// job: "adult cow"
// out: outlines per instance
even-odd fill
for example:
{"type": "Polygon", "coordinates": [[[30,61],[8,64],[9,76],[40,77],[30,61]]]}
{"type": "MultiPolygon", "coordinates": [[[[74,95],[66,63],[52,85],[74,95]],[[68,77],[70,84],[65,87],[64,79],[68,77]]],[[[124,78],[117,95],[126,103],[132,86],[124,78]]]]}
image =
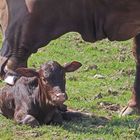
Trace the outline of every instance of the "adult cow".
{"type": "Polygon", "coordinates": [[[52,40],[57,38],[67,32],[74,31],[80,33],[82,37],[85,41],[94,42],[101,39],[106,38],[112,41],[117,39],[117,41],[130,39],[130,38],[134,37],[134,47],[133,51],[136,59],[136,76],[132,98],[127,107],[122,114],[126,114],[132,109],[136,108],[140,110],[140,51],[140,0],[116,0],[118,1],[110,0],[47,0],[0,0],[0,22],[2,29],[3,37],[3,41],[2,48],[0,53],[1,57],[0,72],[3,77],[5,72],[10,70],[14,70],[19,67],[27,65],[27,61],[29,56],[33,53],[37,52],[38,48],[42,47],[46,45],[52,40]]]}

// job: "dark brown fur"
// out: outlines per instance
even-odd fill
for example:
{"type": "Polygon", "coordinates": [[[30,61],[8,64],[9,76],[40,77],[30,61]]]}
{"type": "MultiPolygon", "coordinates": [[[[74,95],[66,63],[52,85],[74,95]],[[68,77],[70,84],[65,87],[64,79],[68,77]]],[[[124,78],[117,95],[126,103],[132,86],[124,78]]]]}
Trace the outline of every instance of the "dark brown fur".
{"type": "Polygon", "coordinates": [[[40,124],[59,123],[61,123],[62,119],[62,116],[59,109],[67,98],[67,96],[65,92],[65,73],[74,71],[80,67],[82,65],[78,62],[72,62],[65,66],[62,66],[56,62],[52,61],[51,61],[41,66],[40,70],[37,73],[35,70],[24,68],[17,69],[16,71],[20,76],[20,77],[16,82],[14,86],[11,86],[7,85],[3,88],[1,89],[0,94],[0,108],[3,115],[8,118],[13,118],[17,123],[22,124],[27,124],[31,126],[36,126],[40,124]]]}

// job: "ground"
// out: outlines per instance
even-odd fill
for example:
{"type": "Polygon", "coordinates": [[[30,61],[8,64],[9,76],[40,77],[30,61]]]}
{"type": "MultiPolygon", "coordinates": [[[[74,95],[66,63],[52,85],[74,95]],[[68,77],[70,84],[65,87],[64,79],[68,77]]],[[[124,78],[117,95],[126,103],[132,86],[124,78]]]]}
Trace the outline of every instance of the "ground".
{"type": "MultiPolygon", "coordinates": [[[[66,77],[67,81],[67,91],[69,99],[65,104],[71,108],[85,113],[89,113],[91,115],[84,116],[72,121],[68,122],[64,122],[62,126],[45,125],[38,128],[31,128],[27,126],[20,126],[16,124],[13,120],[9,120],[2,116],[0,116],[0,140],[67,140],[115,140],[129,140],[140,139],[140,121],[138,115],[134,115],[127,117],[119,118],[119,112],[127,103],[130,98],[131,94],[131,89],[133,85],[135,72],[135,64],[131,49],[132,40],[127,41],[123,42],[112,42],[105,40],[95,43],[88,43],[84,42],[78,34],[74,33],[69,33],[56,40],[51,42],[48,46],[40,49],[37,53],[32,55],[29,61],[29,67],[35,68],[39,68],[40,64],[41,64],[48,60],[56,60],[62,64],[75,60],[81,62],[83,66],[77,71],[72,73],[68,73],[66,77]]],[[[1,87],[3,84],[1,80],[1,87]]]]}

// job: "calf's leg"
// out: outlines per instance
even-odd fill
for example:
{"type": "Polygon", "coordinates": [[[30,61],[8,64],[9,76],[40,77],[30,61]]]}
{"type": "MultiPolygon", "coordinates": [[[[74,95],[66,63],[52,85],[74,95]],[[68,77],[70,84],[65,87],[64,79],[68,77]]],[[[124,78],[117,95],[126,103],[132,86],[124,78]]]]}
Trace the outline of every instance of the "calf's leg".
{"type": "Polygon", "coordinates": [[[128,106],[123,109],[121,113],[121,116],[132,114],[135,110],[136,111],[140,112],[140,34],[138,35],[134,38],[133,54],[135,58],[136,62],[136,73],[135,80],[133,88],[131,100],[129,101],[128,106]]]}
{"type": "Polygon", "coordinates": [[[44,120],[45,125],[46,124],[51,124],[49,123],[53,124],[57,124],[61,125],[62,123],[62,115],[60,111],[59,110],[55,110],[51,112],[50,111],[47,115],[46,113],[46,116],[44,120]]]}
{"type": "Polygon", "coordinates": [[[21,110],[19,110],[19,111],[15,113],[14,118],[15,121],[19,124],[23,124],[28,125],[32,127],[40,126],[39,125],[39,123],[36,118],[31,115],[27,114],[21,110]]]}
{"type": "Polygon", "coordinates": [[[53,114],[52,122],[50,123],[55,124],[58,125],[56,124],[62,125],[63,117],[62,119],[62,114],[58,111],[59,112],[55,112],[54,116],[53,114]]]}
{"type": "Polygon", "coordinates": [[[32,127],[36,127],[39,126],[39,123],[36,119],[36,118],[31,115],[26,115],[25,118],[20,121],[21,124],[26,124],[32,127]]]}

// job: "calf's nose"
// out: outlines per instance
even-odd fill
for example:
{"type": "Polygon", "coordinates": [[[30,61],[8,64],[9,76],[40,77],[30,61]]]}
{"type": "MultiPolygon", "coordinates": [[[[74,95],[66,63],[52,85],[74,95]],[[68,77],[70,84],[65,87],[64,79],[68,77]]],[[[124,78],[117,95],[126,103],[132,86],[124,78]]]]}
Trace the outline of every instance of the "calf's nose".
{"type": "Polygon", "coordinates": [[[57,93],[56,95],[56,99],[61,102],[63,102],[67,100],[68,98],[66,94],[67,93],[57,93]]]}

